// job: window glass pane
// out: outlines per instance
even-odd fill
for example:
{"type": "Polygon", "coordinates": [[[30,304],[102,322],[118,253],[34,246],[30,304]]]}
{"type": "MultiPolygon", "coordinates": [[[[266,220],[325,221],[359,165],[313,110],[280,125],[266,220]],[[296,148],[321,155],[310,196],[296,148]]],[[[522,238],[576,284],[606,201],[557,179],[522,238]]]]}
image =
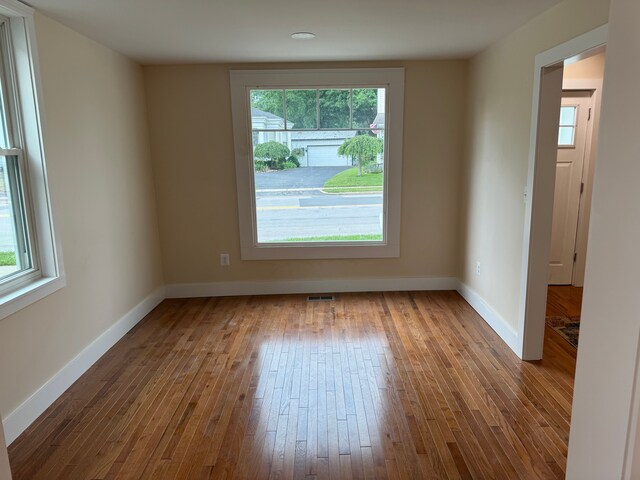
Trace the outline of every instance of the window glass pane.
{"type": "Polygon", "coordinates": [[[252,129],[257,130],[261,130],[284,129],[284,90],[252,90],[250,94],[251,104],[251,109],[252,129]]]}
{"type": "Polygon", "coordinates": [[[256,226],[258,243],[383,241],[383,133],[362,135],[355,130],[284,131],[284,137],[262,137],[254,149],[255,181],[256,226]]]}
{"type": "Polygon", "coordinates": [[[24,222],[24,208],[20,188],[20,178],[17,157],[0,157],[0,280],[19,271],[29,269],[31,263],[26,246],[26,226],[24,222]]]}
{"type": "Polygon", "coordinates": [[[575,122],[577,107],[573,106],[562,106],[560,113],[560,126],[575,126],[575,122]]]}
{"type": "Polygon", "coordinates": [[[574,146],[574,127],[559,127],[559,133],[558,146],[574,146]]]}
{"type": "MultiPolygon", "coordinates": [[[[10,148],[16,145],[10,145],[7,118],[6,118],[8,110],[7,108],[8,102],[6,98],[7,94],[6,90],[8,86],[3,75],[0,75],[0,144],[0,148],[10,148]]],[[[4,61],[0,55],[0,57],[0,63],[4,61]]],[[[2,34],[4,35],[4,30],[2,30],[2,34]]]]}
{"type": "Polygon", "coordinates": [[[314,89],[312,90],[286,90],[286,97],[287,128],[300,129],[314,129],[318,127],[317,116],[317,97],[318,91],[314,89]]]}
{"type": "Polygon", "coordinates": [[[353,99],[353,128],[371,128],[375,124],[380,129],[384,129],[385,103],[385,94],[386,90],[383,88],[378,89],[374,88],[362,88],[360,89],[353,89],[352,93],[353,99]]]}
{"type": "Polygon", "coordinates": [[[319,90],[319,104],[320,128],[350,128],[350,91],[346,89],[339,90],[334,89],[330,90],[319,90]]]}

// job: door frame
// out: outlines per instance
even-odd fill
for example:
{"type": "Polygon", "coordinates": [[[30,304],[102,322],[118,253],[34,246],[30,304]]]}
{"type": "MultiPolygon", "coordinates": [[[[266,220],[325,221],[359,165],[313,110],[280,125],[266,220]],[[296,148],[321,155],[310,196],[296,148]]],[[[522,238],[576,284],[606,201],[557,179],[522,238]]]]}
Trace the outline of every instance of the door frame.
{"type": "Polygon", "coordinates": [[[562,85],[562,74],[565,61],[579,60],[583,55],[590,56],[593,50],[606,45],[608,38],[608,23],[593,30],[539,54],[535,58],[533,96],[527,183],[525,189],[525,209],[521,277],[521,288],[518,321],[518,340],[521,358],[525,360],[537,360],[542,358],[548,277],[548,268],[553,208],[553,195],[555,184],[555,160],[557,152],[557,133],[562,85]]]}

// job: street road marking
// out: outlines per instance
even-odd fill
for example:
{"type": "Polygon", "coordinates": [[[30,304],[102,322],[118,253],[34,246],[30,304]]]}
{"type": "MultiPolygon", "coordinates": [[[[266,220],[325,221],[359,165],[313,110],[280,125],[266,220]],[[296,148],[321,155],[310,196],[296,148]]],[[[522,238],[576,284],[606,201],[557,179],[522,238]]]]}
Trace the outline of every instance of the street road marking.
{"type": "Polygon", "coordinates": [[[257,211],[278,210],[282,210],[305,209],[335,209],[342,208],[365,207],[382,207],[384,204],[360,204],[356,205],[348,205],[326,206],[279,206],[257,207],[257,211]]]}
{"type": "Polygon", "coordinates": [[[325,190],[345,190],[342,192],[337,192],[348,194],[348,190],[360,190],[371,189],[362,193],[382,193],[382,186],[357,186],[347,187],[333,186],[331,187],[308,187],[292,188],[270,189],[256,189],[255,192],[257,193],[272,192],[293,192],[314,191],[318,191],[322,192],[325,190]],[[381,190],[377,190],[378,187],[381,190]]]}

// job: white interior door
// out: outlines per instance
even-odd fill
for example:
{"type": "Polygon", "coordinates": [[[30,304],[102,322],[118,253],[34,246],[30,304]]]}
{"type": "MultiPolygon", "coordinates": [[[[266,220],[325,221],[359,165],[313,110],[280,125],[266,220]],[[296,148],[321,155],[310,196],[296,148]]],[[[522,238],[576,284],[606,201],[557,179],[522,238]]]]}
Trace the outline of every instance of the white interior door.
{"type": "Polygon", "coordinates": [[[588,127],[591,117],[592,91],[565,91],[563,94],[559,130],[553,217],[549,272],[549,284],[556,285],[568,285],[572,283],[575,254],[576,240],[580,203],[580,198],[583,188],[582,181],[584,160],[588,127]]]}

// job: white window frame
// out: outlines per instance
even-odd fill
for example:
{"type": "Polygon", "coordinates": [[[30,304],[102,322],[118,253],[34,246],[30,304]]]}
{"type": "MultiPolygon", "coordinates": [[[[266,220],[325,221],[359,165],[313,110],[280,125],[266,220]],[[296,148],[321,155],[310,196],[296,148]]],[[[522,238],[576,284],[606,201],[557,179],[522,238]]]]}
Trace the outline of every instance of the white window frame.
{"type": "MultiPolygon", "coordinates": [[[[56,237],[48,184],[43,141],[44,122],[41,110],[42,103],[34,20],[34,10],[26,5],[14,0],[0,0],[0,15],[8,19],[8,32],[12,57],[12,64],[15,87],[16,120],[22,145],[19,149],[22,165],[22,186],[25,197],[25,206],[31,246],[32,268],[10,281],[3,283],[0,289],[0,320],[58,290],[66,285],[62,261],[61,247],[56,237]]],[[[11,149],[0,153],[11,153],[11,149]]]]}
{"type": "Polygon", "coordinates": [[[231,70],[230,75],[239,220],[242,260],[365,258],[400,257],[401,182],[402,166],[404,89],[404,68],[360,68],[355,69],[301,69],[279,70],[231,70]],[[263,88],[303,88],[386,88],[384,170],[383,199],[383,242],[352,241],[348,242],[310,242],[287,244],[266,244],[257,242],[255,194],[251,140],[251,122],[249,90],[263,88]]]}

